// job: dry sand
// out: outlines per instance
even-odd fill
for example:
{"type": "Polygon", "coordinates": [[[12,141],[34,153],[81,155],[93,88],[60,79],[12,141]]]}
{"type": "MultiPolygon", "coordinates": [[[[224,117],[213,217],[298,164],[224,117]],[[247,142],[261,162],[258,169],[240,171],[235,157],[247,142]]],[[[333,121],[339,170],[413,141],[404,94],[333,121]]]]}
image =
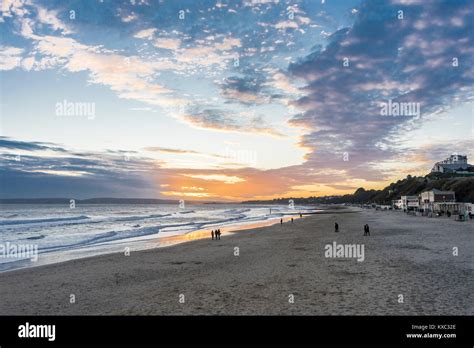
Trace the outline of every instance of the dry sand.
{"type": "Polygon", "coordinates": [[[400,212],[364,210],[354,213],[314,215],[283,224],[224,235],[220,241],[198,240],[169,247],[131,253],[131,255],[113,254],[4,273],[0,274],[0,315],[178,315],[182,314],[321,315],[474,315],[473,280],[474,222],[459,222],[442,218],[411,217],[400,212]],[[342,243],[359,243],[365,246],[365,260],[324,258],[324,246],[333,242],[342,243]],[[366,222],[370,225],[372,236],[363,237],[363,226],[366,222]],[[334,221],[340,224],[340,233],[334,233],[334,221]],[[453,247],[459,247],[459,256],[453,256],[453,247]],[[70,304],[70,294],[75,294],[76,303],[70,304]],[[398,303],[400,293],[404,298],[404,303],[398,303]],[[179,302],[180,294],[184,294],[184,303],[179,302]],[[239,256],[234,255],[235,247],[239,248],[239,256]],[[294,295],[294,303],[289,303],[290,295],[294,295]]]}

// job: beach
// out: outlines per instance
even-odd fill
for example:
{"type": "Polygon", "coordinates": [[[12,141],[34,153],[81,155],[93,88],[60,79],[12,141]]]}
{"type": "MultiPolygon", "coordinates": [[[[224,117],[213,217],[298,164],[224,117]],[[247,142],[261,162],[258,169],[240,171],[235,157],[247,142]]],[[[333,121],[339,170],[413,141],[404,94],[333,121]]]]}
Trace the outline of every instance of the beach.
{"type": "Polygon", "coordinates": [[[230,233],[224,232],[220,241],[204,239],[148,250],[104,255],[0,273],[0,315],[474,315],[474,309],[473,221],[457,222],[452,219],[408,216],[402,212],[366,210],[350,208],[330,213],[310,215],[292,222],[230,233]],[[364,259],[325,257],[325,246],[334,244],[356,244],[364,246],[364,259]],[[363,236],[363,224],[369,224],[371,236],[363,236]],[[339,224],[339,233],[334,232],[334,222],[339,224]],[[453,248],[458,248],[457,256],[453,254],[453,248]]]}

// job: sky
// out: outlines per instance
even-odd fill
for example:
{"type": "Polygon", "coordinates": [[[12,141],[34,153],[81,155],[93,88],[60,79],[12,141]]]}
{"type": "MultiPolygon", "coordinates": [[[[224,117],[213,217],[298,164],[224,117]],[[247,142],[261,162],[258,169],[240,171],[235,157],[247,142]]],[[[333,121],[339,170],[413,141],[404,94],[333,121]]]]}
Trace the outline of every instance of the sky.
{"type": "Polygon", "coordinates": [[[233,201],[346,194],[360,187],[380,189],[402,177],[427,174],[435,162],[457,153],[473,158],[474,2],[458,0],[340,0],[281,1],[275,0],[210,1],[94,0],[72,1],[2,0],[0,19],[0,72],[1,94],[0,147],[0,193],[3,198],[67,197],[74,198],[111,197],[233,201]]]}

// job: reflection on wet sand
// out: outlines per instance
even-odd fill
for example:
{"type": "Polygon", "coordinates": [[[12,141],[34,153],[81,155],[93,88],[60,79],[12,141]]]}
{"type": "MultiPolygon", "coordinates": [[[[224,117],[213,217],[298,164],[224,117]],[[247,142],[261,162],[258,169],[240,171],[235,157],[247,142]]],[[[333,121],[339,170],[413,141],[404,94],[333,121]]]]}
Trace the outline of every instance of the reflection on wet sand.
{"type": "MultiPolygon", "coordinates": [[[[166,237],[160,237],[156,242],[156,246],[168,246],[189,241],[208,238],[211,239],[211,230],[216,230],[214,229],[220,228],[222,234],[228,234],[249,229],[251,229],[269,226],[280,223],[280,217],[262,221],[251,223],[247,223],[244,225],[234,225],[226,227],[221,227],[217,226],[206,229],[197,230],[183,235],[178,235],[166,237]]],[[[282,219],[284,223],[291,221],[292,217],[284,217],[282,219]]],[[[293,219],[295,220],[301,218],[298,216],[294,216],[293,219]]]]}

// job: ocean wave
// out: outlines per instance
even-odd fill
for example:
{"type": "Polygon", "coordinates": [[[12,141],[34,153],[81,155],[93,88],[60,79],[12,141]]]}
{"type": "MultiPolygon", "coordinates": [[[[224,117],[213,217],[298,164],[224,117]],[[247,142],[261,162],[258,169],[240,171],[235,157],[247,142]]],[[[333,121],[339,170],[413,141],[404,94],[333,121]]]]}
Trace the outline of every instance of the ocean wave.
{"type": "Polygon", "coordinates": [[[11,218],[19,216],[19,214],[12,214],[5,216],[5,218],[11,218]]]}
{"type": "Polygon", "coordinates": [[[25,240],[36,240],[45,238],[45,235],[40,235],[38,236],[34,236],[25,238],[25,240]]]}
{"type": "Polygon", "coordinates": [[[104,243],[117,241],[146,236],[160,233],[163,229],[168,228],[198,225],[192,229],[199,229],[200,225],[193,222],[177,224],[162,225],[138,228],[116,231],[110,231],[98,234],[90,238],[72,243],[57,245],[47,245],[39,247],[39,251],[44,252],[58,251],[62,250],[73,249],[104,243]]]}
{"type": "Polygon", "coordinates": [[[250,211],[252,209],[246,208],[236,208],[232,209],[226,210],[222,213],[233,214],[239,214],[250,211]]]}
{"type": "Polygon", "coordinates": [[[17,225],[30,224],[43,223],[60,222],[75,221],[91,219],[87,216],[83,215],[79,216],[71,217],[57,218],[35,219],[14,220],[6,221],[0,221],[0,226],[11,225],[17,225]]]}
{"type": "Polygon", "coordinates": [[[133,221],[142,220],[158,218],[169,216],[173,215],[170,213],[168,214],[157,214],[132,216],[117,218],[112,218],[108,220],[113,221],[122,222],[133,221]]]}

